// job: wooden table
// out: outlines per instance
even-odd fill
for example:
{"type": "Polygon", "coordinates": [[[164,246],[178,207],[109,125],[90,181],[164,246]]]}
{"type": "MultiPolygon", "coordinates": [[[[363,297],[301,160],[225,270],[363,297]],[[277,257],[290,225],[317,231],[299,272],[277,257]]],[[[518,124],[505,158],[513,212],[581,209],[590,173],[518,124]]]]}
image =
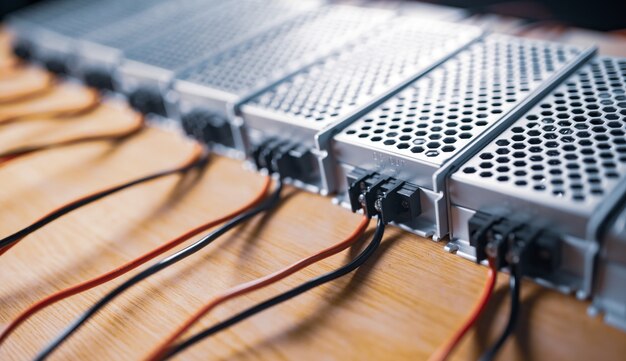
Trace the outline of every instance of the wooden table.
{"type": "MultiPolygon", "coordinates": [[[[265,312],[192,347],[179,358],[193,360],[420,360],[426,358],[458,327],[477,298],[485,280],[486,269],[443,251],[444,245],[389,227],[379,252],[357,272],[265,312]]],[[[214,156],[204,173],[184,178],[172,176],[124,191],[74,212],[26,238],[0,260],[0,323],[5,323],[28,305],[55,291],[100,274],[151,249],[194,226],[237,208],[259,190],[264,178],[242,167],[241,162],[214,156]]],[[[361,217],[332,204],[328,198],[288,188],[278,209],[231,232],[205,250],[138,285],[108,306],[55,353],[53,359],[125,360],[141,358],[197,308],[219,292],[236,284],[270,273],[348,236],[361,217]]],[[[51,209],[82,194],[181,163],[188,157],[193,145],[175,133],[152,128],[120,144],[99,142],[43,152],[0,166],[0,235],[7,235],[24,226],[51,209]]],[[[626,334],[586,315],[587,303],[525,281],[523,288],[523,310],[516,336],[510,339],[501,353],[501,360],[621,360],[626,356],[626,334]]],[[[28,360],[70,322],[109,290],[127,279],[129,275],[59,303],[32,318],[11,336],[0,349],[1,360],[28,360]]],[[[123,105],[110,103],[88,116],[66,120],[37,119],[0,128],[0,151],[19,145],[124,127],[134,115],[123,105]]],[[[506,322],[508,303],[508,276],[500,273],[496,292],[485,314],[454,355],[457,360],[474,359],[490,344],[506,322]]],[[[278,284],[220,306],[192,330],[197,331],[284,290],[345,263],[361,249],[362,242],[356,248],[310,267],[278,284]]],[[[3,73],[0,82],[1,96],[39,84],[32,72],[3,73]]],[[[85,89],[65,86],[63,100],[86,101],[85,89]]],[[[31,103],[21,103],[11,111],[30,110],[31,103]]],[[[59,104],[52,95],[47,106],[59,104]]],[[[0,105],[0,118],[8,106],[0,105]]]]}

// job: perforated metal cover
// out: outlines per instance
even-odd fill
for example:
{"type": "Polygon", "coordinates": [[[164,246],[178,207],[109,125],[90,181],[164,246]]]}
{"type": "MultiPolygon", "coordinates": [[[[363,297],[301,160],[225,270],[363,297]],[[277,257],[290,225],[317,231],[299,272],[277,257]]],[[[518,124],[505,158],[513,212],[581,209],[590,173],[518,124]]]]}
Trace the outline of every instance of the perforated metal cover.
{"type": "Polygon", "coordinates": [[[201,16],[208,11],[212,11],[216,5],[228,2],[221,0],[178,0],[176,1],[168,1],[138,14],[97,30],[89,33],[82,38],[83,40],[103,45],[117,49],[123,49],[128,48],[148,39],[158,36],[167,31],[173,26],[177,26],[197,16],[201,16]]]}
{"type": "Polygon", "coordinates": [[[479,182],[481,187],[524,198],[541,197],[554,206],[581,214],[589,214],[626,174],[626,59],[601,58],[584,67],[554,91],[463,166],[461,170],[454,174],[454,179],[460,181],[479,182]]]}
{"type": "Polygon", "coordinates": [[[88,32],[110,24],[120,20],[126,17],[130,17],[162,2],[166,0],[113,0],[109,1],[96,1],[62,2],[52,3],[35,10],[31,13],[25,12],[24,19],[47,30],[69,37],[76,38],[83,36],[88,32]]]}
{"type": "Polygon", "coordinates": [[[345,142],[403,156],[407,159],[437,168],[462,149],[475,138],[501,119],[503,115],[526,100],[529,94],[545,84],[546,80],[575,59],[581,52],[577,49],[569,46],[498,35],[491,35],[472,45],[406,89],[348,127],[334,139],[338,142],[345,142]]]}
{"type": "Polygon", "coordinates": [[[317,57],[344,43],[361,32],[376,25],[389,17],[389,13],[384,11],[346,6],[329,6],[319,11],[286,23],[231,49],[209,59],[181,73],[177,79],[236,94],[242,94],[246,91],[255,88],[261,81],[274,78],[290,69],[297,70],[297,65],[309,59],[313,61],[317,57]]]}
{"type": "Polygon", "coordinates": [[[181,23],[166,34],[128,50],[124,55],[127,59],[169,70],[176,70],[200,58],[222,50],[226,47],[288,19],[311,8],[312,2],[291,2],[287,0],[275,0],[271,1],[255,0],[241,0],[227,3],[215,11],[206,12],[203,16],[181,23]]]}
{"type": "Polygon", "coordinates": [[[367,36],[357,39],[350,45],[283,82],[249,102],[244,109],[244,113],[250,107],[261,108],[286,117],[291,121],[297,123],[307,122],[309,127],[321,128],[327,124],[341,119],[351,111],[372,102],[376,96],[388,92],[391,87],[412,79],[427,68],[480,35],[480,30],[474,27],[429,21],[413,17],[400,17],[382,25],[382,31],[371,32],[367,36]]]}

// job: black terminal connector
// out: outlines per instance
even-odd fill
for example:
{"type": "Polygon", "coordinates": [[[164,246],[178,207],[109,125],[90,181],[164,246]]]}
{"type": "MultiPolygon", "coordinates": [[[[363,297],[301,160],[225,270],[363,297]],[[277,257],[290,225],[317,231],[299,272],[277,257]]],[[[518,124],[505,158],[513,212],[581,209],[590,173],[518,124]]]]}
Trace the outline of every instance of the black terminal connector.
{"type": "Polygon", "coordinates": [[[407,223],[416,218],[421,212],[419,189],[416,185],[376,173],[372,173],[355,167],[347,176],[348,186],[348,195],[353,213],[362,208],[368,216],[380,214],[385,223],[393,222],[398,223],[407,223]]]}
{"type": "Polygon", "coordinates": [[[12,46],[12,50],[14,55],[18,58],[27,61],[31,60],[33,55],[32,46],[31,44],[25,41],[16,41],[12,46]]]}
{"type": "Polygon", "coordinates": [[[274,158],[277,157],[282,158],[284,154],[284,149],[288,142],[280,139],[272,138],[262,143],[262,145],[256,148],[253,152],[253,161],[258,170],[264,169],[268,171],[270,174],[278,172],[274,158]]]}
{"type": "Polygon", "coordinates": [[[292,144],[291,143],[283,145],[280,153],[282,156],[274,158],[274,167],[277,172],[288,178],[300,180],[306,183],[319,178],[319,167],[317,163],[317,159],[311,150],[306,146],[299,144],[292,144]]]}
{"type": "Polygon", "coordinates": [[[294,180],[298,180],[307,183],[317,178],[319,172],[315,156],[309,148],[299,143],[278,138],[268,138],[262,142],[251,152],[251,159],[254,163],[257,169],[264,169],[270,173],[277,173],[282,178],[288,178],[294,180]]]}
{"type": "Polygon", "coordinates": [[[547,228],[536,225],[523,228],[516,232],[515,238],[515,242],[512,247],[513,250],[510,257],[514,257],[507,262],[516,261],[524,265],[524,273],[531,276],[542,276],[554,272],[561,265],[561,239],[559,235],[547,228]]]}
{"type": "Polygon", "coordinates": [[[235,146],[234,138],[231,127],[227,120],[222,116],[207,110],[199,109],[195,109],[182,116],[182,126],[186,133],[193,138],[205,144],[221,144],[230,148],[235,146]]]}
{"type": "Polygon", "coordinates": [[[114,91],[114,84],[112,75],[108,71],[101,69],[91,69],[84,72],[83,78],[84,82],[88,85],[99,90],[105,90],[114,91]]]}
{"type": "Polygon", "coordinates": [[[488,258],[492,258],[495,262],[498,269],[506,267],[512,264],[519,264],[523,266],[524,274],[540,276],[549,274],[559,268],[561,257],[561,240],[557,234],[544,226],[521,216],[512,214],[506,214],[499,212],[486,212],[478,211],[469,220],[470,245],[476,248],[476,261],[479,263],[488,258]]]}
{"type": "Polygon", "coordinates": [[[154,114],[163,116],[167,116],[163,97],[158,89],[144,87],[136,90],[129,95],[129,102],[132,107],[143,114],[154,114]]]}
{"type": "Polygon", "coordinates": [[[52,73],[56,74],[57,75],[65,75],[69,73],[69,70],[65,61],[57,57],[53,57],[49,59],[44,61],[45,68],[52,73]]]}

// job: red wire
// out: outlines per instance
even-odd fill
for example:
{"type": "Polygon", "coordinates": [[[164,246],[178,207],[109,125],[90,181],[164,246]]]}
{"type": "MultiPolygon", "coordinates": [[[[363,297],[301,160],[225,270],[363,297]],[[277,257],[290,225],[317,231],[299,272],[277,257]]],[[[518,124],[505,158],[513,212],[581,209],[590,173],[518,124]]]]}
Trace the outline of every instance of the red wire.
{"type": "Polygon", "coordinates": [[[34,314],[51,305],[64,299],[98,286],[116,278],[136,268],[154,258],[170,250],[190,238],[206,230],[235,217],[253,207],[263,200],[271,184],[271,178],[267,176],[265,182],[259,193],[251,200],[248,203],[224,216],[201,225],[185,233],[153,250],[106,273],[68,288],[58,291],[35,303],[25,310],[20,313],[0,334],[0,346],[12,332],[34,314]]]}
{"type": "Polygon", "coordinates": [[[0,166],[4,165],[10,161],[15,159],[21,156],[23,154],[17,154],[15,155],[0,157],[0,166]]]}
{"type": "Polygon", "coordinates": [[[254,291],[277,282],[312,264],[341,252],[355,243],[363,233],[369,224],[369,218],[364,216],[361,222],[348,238],[311,256],[301,260],[283,269],[268,275],[246,283],[241,284],[230,289],[212,299],[211,301],[201,308],[182,324],[178,329],[162,342],[158,346],[148,357],[147,360],[154,361],[163,358],[174,341],[182,335],[202,317],[215,307],[226,301],[254,291]]]}
{"type": "Polygon", "coordinates": [[[494,259],[489,258],[489,269],[487,273],[487,279],[485,285],[477,303],[474,306],[468,317],[461,326],[450,339],[431,355],[428,361],[443,361],[447,359],[455,348],[466,334],[473,326],[486,307],[487,304],[492,295],[495,286],[497,275],[494,259]]]}

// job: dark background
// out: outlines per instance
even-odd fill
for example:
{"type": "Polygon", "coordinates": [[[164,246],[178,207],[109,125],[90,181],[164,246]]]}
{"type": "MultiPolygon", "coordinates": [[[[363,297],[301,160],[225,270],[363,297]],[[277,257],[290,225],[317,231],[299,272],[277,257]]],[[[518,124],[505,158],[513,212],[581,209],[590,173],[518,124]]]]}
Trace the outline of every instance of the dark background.
{"type": "MultiPolygon", "coordinates": [[[[553,21],[568,25],[605,31],[626,29],[626,0],[596,0],[592,1],[578,0],[571,0],[567,1],[559,0],[504,1],[492,0],[431,0],[427,2],[464,8],[475,14],[488,13],[514,16],[536,21],[553,21]]],[[[0,17],[23,6],[37,2],[54,0],[0,0],[0,17]]]]}

